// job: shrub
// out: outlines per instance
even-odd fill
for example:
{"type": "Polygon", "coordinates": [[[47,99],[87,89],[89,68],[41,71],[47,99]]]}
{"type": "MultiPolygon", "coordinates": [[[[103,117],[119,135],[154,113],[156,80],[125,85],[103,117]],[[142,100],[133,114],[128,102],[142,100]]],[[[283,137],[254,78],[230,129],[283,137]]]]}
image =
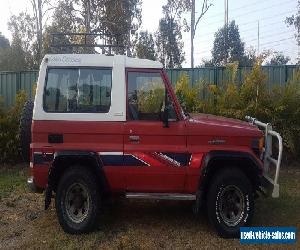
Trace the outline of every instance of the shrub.
{"type": "Polygon", "coordinates": [[[236,85],[237,63],[229,64],[226,68],[226,80],[219,86],[213,84],[207,85],[202,83],[196,87],[189,86],[188,77],[183,75],[178,80],[175,90],[179,100],[188,112],[194,112],[207,113],[229,117],[243,120],[247,114],[265,122],[271,122],[274,129],[281,133],[283,137],[285,149],[289,158],[300,158],[300,69],[291,80],[287,82],[285,86],[276,87],[270,90],[267,89],[267,76],[262,70],[261,66],[262,60],[258,59],[251,72],[244,77],[244,81],[240,87],[236,85]],[[199,99],[202,93],[206,93],[205,98],[199,99]],[[197,87],[202,85],[202,88],[197,87]]]}
{"type": "Polygon", "coordinates": [[[20,160],[19,147],[20,143],[19,142],[19,121],[22,109],[25,102],[27,98],[25,91],[20,91],[16,97],[16,105],[6,112],[0,106],[0,163],[9,162],[16,162],[20,160]]]}
{"type": "Polygon", "coordinates": [[[194,86],[190,86],[189,81],[190,83],[189,78],[187,74],[181,74],[176,84],[175,89],[176,94],[181,104],[185,111],[190,112],[195,112],[199,111],[199,110],[203,104],[201,100],[201,94],[204,95],[205,90],[205,86],[204,82],[201,81],[196,83],[194,86]]]}
{"type": "Polygon", "coordinates": [[[154,82],[149,85],[152,86],[147,88],[143,87],[137,91],[138,101],[139,110],[143,113],[159,113],[162,107],[164,99],[165,92],[161,83],[154,82]]]}
{"type": "Polygon", "coordinates": [[[284,143],[287,150],[290,154],[290,156],[294,156],[296,158],[300,159],[300,70],[295,74],[294,78],[287,82],[286,86],[277,87],[273,90],[271,100],[271,120],[274,127],[280,131],[283,137],[284,143]]]}

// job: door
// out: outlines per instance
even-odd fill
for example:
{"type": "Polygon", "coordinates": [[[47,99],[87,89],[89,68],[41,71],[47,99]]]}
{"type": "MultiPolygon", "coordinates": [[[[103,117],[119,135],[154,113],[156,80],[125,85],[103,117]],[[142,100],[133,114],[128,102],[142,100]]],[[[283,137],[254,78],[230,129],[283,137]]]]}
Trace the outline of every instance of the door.
{"type": "Polygon", "coordinates": [[[166,87],[163,76],[160,70],[150,70],[144,71],[131,69],[127,71],[127,119],[124,129],[124,164],[126,168],[126,172],[125,183],[127,191],[136,192],[182,192],[184,189],[186,170],[190,156],[187,154],[185,121],[178,119],[178,115],[166,87]],[[162,120],[166,104],[169,108],[168,117],[169,123],[167,128],[162,120]]]}

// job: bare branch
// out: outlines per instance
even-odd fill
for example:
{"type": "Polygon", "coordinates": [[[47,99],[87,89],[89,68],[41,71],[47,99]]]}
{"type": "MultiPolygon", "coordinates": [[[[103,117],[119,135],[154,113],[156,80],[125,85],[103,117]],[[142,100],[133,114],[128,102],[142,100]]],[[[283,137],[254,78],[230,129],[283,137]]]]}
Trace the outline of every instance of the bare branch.
{"type": "Polygon", "coordinates": [[[35,0],[30,0],[33,10],[34,14],[33,12],[34,16],[35,20],[37,17],[37,8],[35,0]]]}
{"type": "Polygon", "coordinates": [[[48,12],[52,10],[58,8],[56,7],[51,7],[47,9],[43,12],[42,16],[44,17],[47,13],[48,12]]]}
{"type": "MultiPolygon", "coordinates": [[[[212,3],[209,3],[208,5],[207,0],[203,0],[202,8],[200,16],[198,17],[195,25],[194,30],[195,31],[196,31],[198,24],[201,19],[212,5],[212,3]]],[[[193,36],[195,36],[195,32],[194,32],[193,36]]]]}

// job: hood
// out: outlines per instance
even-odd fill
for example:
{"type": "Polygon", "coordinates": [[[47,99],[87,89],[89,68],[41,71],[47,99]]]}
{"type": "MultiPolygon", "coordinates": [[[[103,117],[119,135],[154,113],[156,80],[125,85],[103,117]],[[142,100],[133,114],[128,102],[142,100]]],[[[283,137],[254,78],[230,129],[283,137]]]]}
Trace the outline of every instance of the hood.
{"type": "Polygon", "coordinates": [[[198,114],[196,115],[192,115],[191,118],[192,119],[196,121],[205,122],[203,123],[214,125],[228,126],[241,128],[245,128],[247,129],[252,128],[252,129],[257,127],[248,122],[236,119],[217,116],[209,114],[198,114]]]}
{"type": "Polygon", "coordinates": [[[234,135],[251,136],[261,136],[262,132],[254,125],[248,122],[235,119],[216,116],[208,114],[198,114],[196,115],[192,115],[189,121],[190,125],[195,128],[201,129],[203,131],[200,133],[218,134],[226,136],[234,135]]]}

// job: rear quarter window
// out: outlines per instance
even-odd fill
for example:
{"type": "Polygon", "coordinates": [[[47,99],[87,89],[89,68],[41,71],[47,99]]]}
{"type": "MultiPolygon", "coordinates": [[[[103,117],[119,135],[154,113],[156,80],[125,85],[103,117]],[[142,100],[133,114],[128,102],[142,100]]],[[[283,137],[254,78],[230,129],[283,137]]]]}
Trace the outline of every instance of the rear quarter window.
{"type": "Polygon", "coordinates": [[[44,91],[43,106],[45,112],[70,113],[108,113],[111,105],[112,72],[112,70],[107,68],[48,68],[47,73],[44,91]]]}

